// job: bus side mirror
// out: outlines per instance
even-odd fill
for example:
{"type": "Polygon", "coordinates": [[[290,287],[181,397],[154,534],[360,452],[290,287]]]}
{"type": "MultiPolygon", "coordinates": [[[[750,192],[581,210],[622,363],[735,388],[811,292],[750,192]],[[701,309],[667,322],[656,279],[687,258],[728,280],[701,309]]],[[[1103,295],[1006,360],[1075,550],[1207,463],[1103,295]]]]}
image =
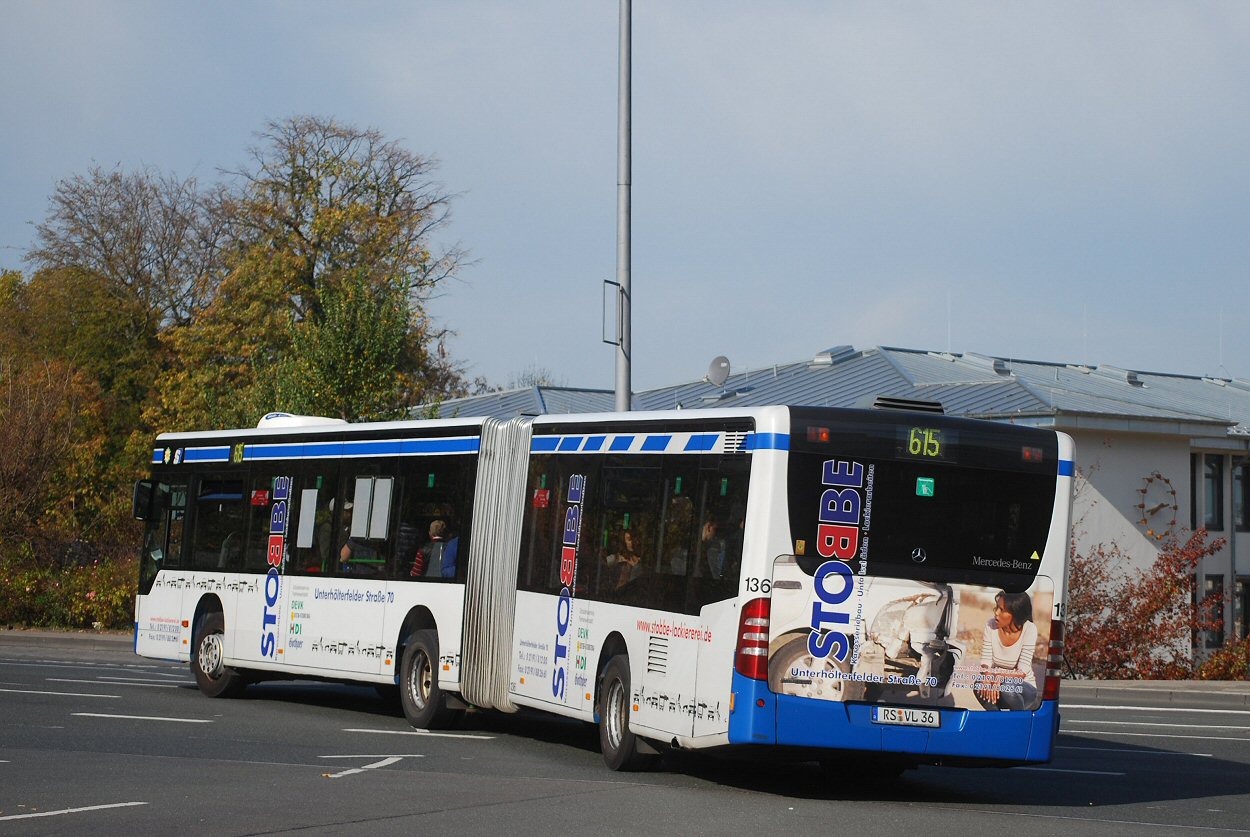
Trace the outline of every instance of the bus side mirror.
{"type": "Polygon", "coordinates": [[[135,483],[132,504],[132,516],[137,520],[145,521],[149,519],[154,511],[153,502],[155,490],[153,482],[146,480],[140,480],[135,483]]]}

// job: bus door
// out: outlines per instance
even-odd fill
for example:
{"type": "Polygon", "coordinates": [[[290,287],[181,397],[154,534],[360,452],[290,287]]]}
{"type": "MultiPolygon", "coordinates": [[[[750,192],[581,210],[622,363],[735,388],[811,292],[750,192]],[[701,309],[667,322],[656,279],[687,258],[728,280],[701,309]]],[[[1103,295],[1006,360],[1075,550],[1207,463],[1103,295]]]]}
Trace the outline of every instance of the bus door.
{"type": "Polygon", "coordinates": [[[168,659],[187,659],[189,652],[189,630],[181,627],[184,584],[175,572],[182,567],[182,546],[186,508],[187,486],[185,478],[166,481],[159,479],[137,483],[134,501],[134,516],[145,522],[138,595],[136,603],[136,653],[146,656],[168,659]]]}
{"type": "Polygon", "coordinates": [[[696,596],[687,611],[698,615],[697,674],[698,690],[693,708],[693,736],[725,733],[729,718],[729,697],[732,690],[733,654],[738,632],[738,597],[743,554],[750,461],[745,455],[723,457],[713,463],[705,463],[700,473],[700,497],[698,528],[699,560],[691,588],[696,596]]]}
{"type": "MultiPolygon", "coordinates": [[[[378,675],[388,654],[383,635],[388,589],[395,482],[392,463],[349,459],[342,466],[337,495],[324,516],[332,522],[328,530],[298,515],[296,538],[297,555],[303,554],[298,544],[324,540],[328,548],[324,568],[307,562],[300,576],[289,583],[290,611],[289,651],[300,664],[326,670],[378,675]]],[[[314,495],[315,485],[306,486],[302,492],[305,501],[321,503],[326,495],[326,482],[314,495]]]]}

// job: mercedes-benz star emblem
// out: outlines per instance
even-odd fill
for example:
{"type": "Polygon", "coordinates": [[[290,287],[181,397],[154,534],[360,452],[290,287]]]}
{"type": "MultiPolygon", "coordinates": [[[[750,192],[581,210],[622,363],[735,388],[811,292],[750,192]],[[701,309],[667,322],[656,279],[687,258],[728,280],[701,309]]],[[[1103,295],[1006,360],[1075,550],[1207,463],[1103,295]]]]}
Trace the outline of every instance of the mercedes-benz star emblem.
{"type": "Polygon", "coordinates": [[[912,560],[917,563],[923,563],[927,558],[927,554],[923,548],[916,548],[912,550],[911,555],[912,560]]]}

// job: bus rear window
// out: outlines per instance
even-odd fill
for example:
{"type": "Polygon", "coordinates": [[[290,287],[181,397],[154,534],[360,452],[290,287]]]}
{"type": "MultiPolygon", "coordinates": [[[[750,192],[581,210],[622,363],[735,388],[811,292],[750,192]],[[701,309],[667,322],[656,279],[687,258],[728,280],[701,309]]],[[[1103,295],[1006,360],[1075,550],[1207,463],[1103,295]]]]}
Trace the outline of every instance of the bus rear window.
{"type": "Polygon", "coordinates": [[[1054,503],[1057,447],[1052,432],[937,417],[913,425],[895,415],[858,415],[856,421],[814,431],[798,426],[792,436],[789,478],[790,517],[795,553],[802,568],[811,574],[825,559],[841,559],[857,574],[996,586],[1013,592],[1027,589],[1035,578],[1048,538],[1054,503]]]}

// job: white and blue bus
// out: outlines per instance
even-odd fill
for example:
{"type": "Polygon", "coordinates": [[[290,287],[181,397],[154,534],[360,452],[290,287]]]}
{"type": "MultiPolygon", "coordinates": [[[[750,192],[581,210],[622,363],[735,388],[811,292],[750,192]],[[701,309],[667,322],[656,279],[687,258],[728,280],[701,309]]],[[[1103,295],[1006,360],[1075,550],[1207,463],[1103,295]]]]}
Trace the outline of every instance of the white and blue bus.
{"type": "Polygon", "coordinates": [[[420,729],[446,727],[464,710],[535,708],[599,724],[604,758],[613,770],[639,767],[667,747],[777,746],[848,769],[895,770],[919,764],[1023,764],[1049,761],[1055,736],[1073,464],[1072,440],[1051,430],[963,419],[915,409],[856,410],[778,407],[350,424],[274,413],[253,429],[162,434],[154,451],[151,478],[135,486],[135,515],[146,522],[135,621],[135,649],[143,656],[188,661],[204,694],[229,697],[257,680],[310,677],[371,683],[399,697],[408,720],[420,729]]]}

